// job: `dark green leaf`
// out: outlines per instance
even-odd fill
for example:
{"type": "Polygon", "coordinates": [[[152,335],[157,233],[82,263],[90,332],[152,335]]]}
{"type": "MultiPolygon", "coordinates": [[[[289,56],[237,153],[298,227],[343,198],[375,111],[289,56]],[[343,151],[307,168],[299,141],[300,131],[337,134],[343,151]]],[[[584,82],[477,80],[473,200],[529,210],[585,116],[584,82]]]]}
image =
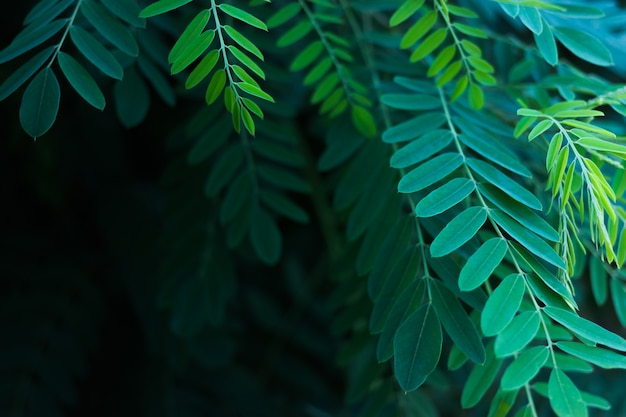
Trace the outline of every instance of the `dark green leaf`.
{"type": "Polygon", "coordinates": [[[72,87],[92,106],[100,110],[103,110],[105,106],[105,98],[97,84],[91,76],[83,66],[71,56],[61,51],[60,50],[57,57],[60,68],[72,87]]]}
{"type": "Polygon", "coordinates": [[[139,125],[144,119],[147,114],[150,103],[149,91],[145,83],[132,66],[126,72],[123,80],[116,83],[113,89],[116,108],[116,114],[123,125],[128,128],[139,125]]]}
{"type": "Polygon", "coordinates": [[[145,19],[138,17],[141,11],[135,0],[101,0],[104,6],[107,7],[110,12],[126,22],[138,28],[145,28],[146,24],[145,19]]]}
{"type": "Polygon", "coordinates": [[[474,325],[455,295],[441,282],[433,279],[429,281],[431,290],[432,302],[433,306],[442,325],[453,341],[468,358],[474,362],[480,364],[484,363],[485,359],[485,350],[480,337],[474,325]]]}
{"type": "Polygon", "coordinates": [[[131,32],[122,24],[105,8],[93,0],[83,0],[80,10],[85,17],[101,35],[122,51],[131,56],[137,56],[139,52],[139,48],[137,43],[131,32]]]}
{"type": "Polygon", "coordinates": [[[108,76],[121,81],[124,72],[122,67],[112,53],[105,48],[97,39],[88,32],[80,27],[74,25],[70,29],[69,34],[73,42],[81,53],[95,66],[101,71],[108,76]]]}
{"type": "Polygon", "coordinates": [[[60,88],[54,72],[48,67],[44,67],[32,80],[26,89],[22,98],[19,114],[21,124],[25,132],[32,137],[36,138],[48,131],[56,119],[60,100],[60,88]]]}
{"type": "Polygon", "coordinates": [[[282,250],[282,237],[279,229],[273,217],[263,208],[258,204],[254,204],[252,209],[251,218],[250,239],[253,247],[260,260],[271,265],[276,264],[280,258],[282,250]]]}
{"type": "Polygon", "coordinates": [[[54,47],[48,47],[37,54],[12,73],[0,86],[0,101],[2,101],[22,86],[35,72],[41,68],[46,61],[53,53],[54,47]]]}
{"type": "Polygon", "coordinates": [[[38,46],[53,36],[63,28],[68,23],[68,19],[59,19],[42,26],[37,27],[33,30],[21,34],[16,37],[12,43],[0,52],[0,64],[4,63],[38,46]]]}
{"type": "Polygon", "coordinates": [[[487,354],[485,363],[482,365],[475,365],[466,381],[461,397],[461,404],[463,408],[470,408],[477,404],[492,384],[501,366],[501,360],[497,358],[493,355],[493,344],[490,344],[487,348],[487,354]]]}
{"type": "Polygon", "coordinates": [[[394,368],[396,376],[401,388],[406,392],[413,391],[423,384],[439,362],[442,346],[442,337],[441,326],[431,305],[427,303],[413,313],[398,329],[394,338],[394,368]]]}

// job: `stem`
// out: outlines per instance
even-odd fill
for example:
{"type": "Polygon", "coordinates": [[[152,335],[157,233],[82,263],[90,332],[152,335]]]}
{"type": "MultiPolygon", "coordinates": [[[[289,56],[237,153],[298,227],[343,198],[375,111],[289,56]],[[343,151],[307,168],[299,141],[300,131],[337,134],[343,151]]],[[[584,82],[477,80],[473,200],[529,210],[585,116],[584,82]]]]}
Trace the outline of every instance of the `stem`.
{"type": "Polygon", "coordinates": [[[69,33],[69,31],[72,26],[77,14],[83,0],[78,0],[76,4],[75,8],[72,14],[68,19],[68,23],[59,43],[56,47],[50,60],[46,67],[49,69],[54,62],[63,44],[69,33]]]}

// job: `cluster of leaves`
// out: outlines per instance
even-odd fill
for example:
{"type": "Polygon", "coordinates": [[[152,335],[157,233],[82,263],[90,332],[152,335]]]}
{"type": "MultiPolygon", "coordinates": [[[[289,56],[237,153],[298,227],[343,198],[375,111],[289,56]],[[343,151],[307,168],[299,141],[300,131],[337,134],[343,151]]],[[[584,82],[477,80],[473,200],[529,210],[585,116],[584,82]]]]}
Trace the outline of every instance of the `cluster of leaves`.
{"type": "MultiPolygon", "coordinates": [[[[561,417],[586,417],[591,409],[610,409],[611,403],[573,374],[598,368],[626,368],[626,339],[587,318],[590,303],[579,295],[590,288],[597,306],[607,303],[609,288],[616,318],[626,327],[626,293],[621,268],[626,262],[626,174],[624,79],[605,70],[616,63],[603,39],[618,36],[609,29],[597,36],[570,21],[603,21],[603,5],[590,6],[581,1],[562,3],[533,0],[458,1],[438,0],[317,0],[275,1],[161,0],[142,6],[131,0],[41,0],[26,17],[25,27],[0,54],[0,64],[16,59],[36,48],[44,48],[22,63],[0,86],[2,100],[28,82],[21,101],[20,120],[26,134],[36,138],[50,129],[57,117],[61,90],[53,68],[56,62],[72,88],[93,107],[104,110],[101,74],[116,80],[113,89],[118,116],[124,126],[137,126],[147,115],[149,96],[144,77],[168,105],[183,97],[198,108],[175,123],[164,150],[170,158],[159,187],[163,195],[159,230],[150,250],[160,254],[153,302],[166,313],[171,344],[182,340],[181,355],[224,379],[229,366],[243,373],[231,381],[251,381],[252,351],[237,352],[236,341],[255,319],[281,346],[296,325],[289,321],[310,306],[315,322],[333,319],[327,344],[343,341],[336,357],[345,378],[345,408],[360,415],[439,415],[458,404],[480,415],[528,417],[552,412],[561,417]],[[279,265],[288,281],[289,310],[281,290],[249,280],[262,265],[279,265]],[[331,288],[330,300],[314,300],[321,288],[331,288]],[[457,386],[457,403],[442,400],[457,386]],[[300,283],[306,267],[310,283],[300,283]],[[69,37],[78,54],[64,41],[69,37]]],[[[309,377],[299,383],[318,401],[308,413],[336,412],[344,407],[317,380],[316,371],[289,356],[290,365],[309,377]]],[[[296,351],[328,361],[328,348],[309,343],[317,331],[305,326],[292,336],[296,351]]],[[[194,380],[190,368],[174,362],[177,378],[194,380]]],[[[202,403],[206,399],[195,393],[184,401],[202,403]]],[[[301,411],[306,408],[296,400],[289,404],[301,411]]],[[[294,378],[280,376],[280,381],[292,385],[294,378]]],[[[211,400],[221,388],[211,387],[211,400]]],[[[228,398],[241,398],[225,388],[228,398]]]]}

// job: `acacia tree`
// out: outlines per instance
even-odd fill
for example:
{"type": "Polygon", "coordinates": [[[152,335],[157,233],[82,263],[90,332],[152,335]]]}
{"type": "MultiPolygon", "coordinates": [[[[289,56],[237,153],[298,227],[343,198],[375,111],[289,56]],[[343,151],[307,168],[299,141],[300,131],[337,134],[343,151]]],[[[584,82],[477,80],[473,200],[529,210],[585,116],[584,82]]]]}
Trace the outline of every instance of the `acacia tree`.
{"type": "MultiPolygon", "coordinates": [[[[31,152],[44,141],[62,141],[65,130],[54,123],[89,113],[87,109],[61,105],[61,96],[79,98],[107,115],[110,100],[122,127],[162,137],[155,144],[163,178],[110,198],[92,197],[117,215],[102,213],[96,223],[107,251],[91,255],[116,265],[112,270],[127,282],[116,287],[130,298],[148,348],[140,356],[158,358],[145,365],[141,382],[150,398],[136,402],[153,415],[387,415],[410,416],[463,415],[577,417],[612,408],[617,416],[625,403],[614,375],[597,368],[626,368],[626,340],[618,335],[626,322],[626,277],[620,269],[626,260],[625,162],[626,61],[623,55],[625,13],[614,1],[474,0],[313,0],[281,1],[159,0],[153,3],[130,0],[39,0],[23,20],[24,27],[0,53],[4,71],[0,101],[23,89],[18,116],[24,132],[37,140],[31,152]]],[[[11,341],[0,362],[12,364],[0,379],[11,387],[2,394],[6,415],[50,415],[84,403],[76,389],[83,363],[73,352],[99,352],[91,334],[102,314],[103,290],[93,283],[94,264],[75,261],[70,253],[44,255],[55,239],[43,238],[46,244],[34,250],[45,260],[31,265],[22,246],[7,242],[3,270],[17,278],[4,300],[3,327],[11,341]],[[24,336],[23,326],[34,326],[42,330],[24,336]]],[[[93,134],[114,142],[115,137],[93,128],[93,134]]]]}

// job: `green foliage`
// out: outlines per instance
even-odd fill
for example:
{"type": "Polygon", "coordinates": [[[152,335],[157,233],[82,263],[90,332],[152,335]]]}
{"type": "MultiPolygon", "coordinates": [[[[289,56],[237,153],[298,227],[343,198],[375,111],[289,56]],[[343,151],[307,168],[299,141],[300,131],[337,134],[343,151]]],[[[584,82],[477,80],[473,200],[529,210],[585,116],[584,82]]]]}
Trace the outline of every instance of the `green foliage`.
{"type": "Polygon", "coordinates": [[[620,416],[626,406],[617,381],[626,366],[626,274],[626,123],[626,64],[620,49],[626,12],[612,1],[472,0],[157,0],[38,0],[0,53],[0,99],[28,137],[51,136],[24,151],[12,120],[4,177],[28,178],[7,189],[7,217],[21,220],[1,242],[0,271],[7,279],[0,323],[9,341],[0,351],[0,405],[3,415],[60,415],[88,409],[79,380],[98,380],[85,369],[108,349],[94,344],[103,309],[114,312],[119,294],[130,304],[123,312],[139,324],[130,343],[144,349],[133,364],[141,391],[128,413],[158,415],[309,415],[420,416],[458,415],[485,416],[587,416],[599,409],[620,416]],[[25,220],[31,212],[65,216],[60,231],[25,220]],[[111,101],[121,128],[107,118],[111,101]],[[86,225],[74,218],[93,211],[86,225]]]}

